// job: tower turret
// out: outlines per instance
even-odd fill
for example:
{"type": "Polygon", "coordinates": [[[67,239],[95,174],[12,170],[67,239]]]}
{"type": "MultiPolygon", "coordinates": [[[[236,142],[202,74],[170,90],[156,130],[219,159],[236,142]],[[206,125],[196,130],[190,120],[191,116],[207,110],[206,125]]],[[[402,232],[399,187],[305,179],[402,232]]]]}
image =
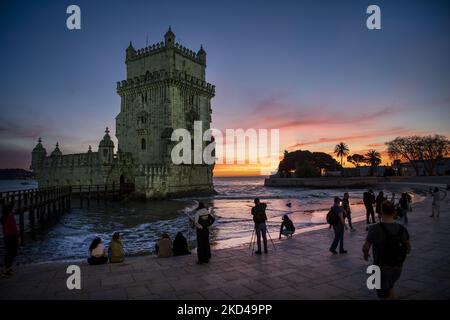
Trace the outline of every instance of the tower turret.
{"type": "Polygon", "coordinates": [[[204,50],[202,44],[198,52],[197,51],[197,55],[199,60],[202,64],[206,64],[206,51],[204,50]]]}
{"type": "Polygon", "coordinates": [[[113,159],[114,146],[114,142],[112,141],[110,136],[109,133],[110,132],[108,127],[106,127],[105,134],[103,138],[100,142],[99,145],[99,150],[98,148],[100,158],[103,163],[111,163],[113,159]]]}
{"type": "Polygon", "coordinates": [[[172,31],[170,25],[169,28],[167,32],[166,32],[164,36],[165,40],[165,46],[168,47],[174,47],[175,41],[175,35],[172,31]]]}
{"type": "Polygon", "coordinates": [[[32,151],[32,162],[30,167],[33,171],[37,171],[39,170],[43,167],[43,163],[47,153],[45,148],[43,147],[41,138],[39,138],[38,141],[37,145],[35,147],[32,151]]]}
{"type": "Polygon", "coordinates": [[[131,40],[130,43],[127,49],[126,50],[126,60],[132,59],[136,54],[136,51],[133,46],[131,40]]]}
{"type": "Polygon", "coordinates": [[[59,148],[59,143],[57,142],[55,146],[55,148],[53,152],[51,153],[51,157],[63,156],[62,155],[62,153],[59,148]]]}

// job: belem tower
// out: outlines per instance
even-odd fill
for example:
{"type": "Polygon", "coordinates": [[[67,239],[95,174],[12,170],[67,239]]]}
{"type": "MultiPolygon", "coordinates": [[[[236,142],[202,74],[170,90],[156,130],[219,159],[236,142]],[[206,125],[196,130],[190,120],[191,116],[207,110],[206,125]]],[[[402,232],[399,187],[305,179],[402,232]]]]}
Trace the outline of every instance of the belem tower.
{"type": "MultiPolygon", "coordinates": [[[[42,144],[41,137],[32,152],[32,162],[31,166],[40,187],[67,185],[89,185],[134,183],[135,195],[156,198],[177,195],[214,192],[212,180],[214,165],[202,164],[173,164],[171,158],[171,148],[179,142],[170,141],[172,132],[175,128],[185,128],[193,134],[193,121],[201,121],[203,132],[211,127],[211,100],[215,94],[215,87],[205,81],[206,53],[202,46],[196,53],[178,44],[175,35],[170,28],[164,35],[164,41],[138,50],[134,48],[131,42],[126,51],[125,61],[127,70],[127,79],[117,83],[117,92],[121,99],[120,111],[116,118],[116,135],[118,142],[117,151],[107,128],[96,153],[90,148],[86,153],[72,154],[63,154],[58,143],[49,156],[42,144]]],[[[209,142],[202,142],[204,147],[209,142]]]]}

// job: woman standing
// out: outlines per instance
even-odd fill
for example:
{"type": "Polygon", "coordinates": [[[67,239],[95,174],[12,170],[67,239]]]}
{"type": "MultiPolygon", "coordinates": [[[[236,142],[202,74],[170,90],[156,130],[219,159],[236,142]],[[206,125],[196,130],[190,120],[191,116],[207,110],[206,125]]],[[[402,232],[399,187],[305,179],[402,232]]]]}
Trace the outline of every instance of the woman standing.
{"type": "Polygon", "coordinates": [[[197,251],[198,259],[197,264],[208,263],[211,256],[210,244],[209,239],[209,227],[214,223],[214,218],[205,207],[204,203],[200,202],[197,209],[195,214],[194,221],[196,229],[197,239],[197,251]]]}
{"type": "Polygon", "coordinates": [[[19,233],[17,229],[16,221],[13,212],[13,204],[8,204],[3,208],[3,212],[1,220],[3,232],[4,241],[5,245],[5,269],[2,273],[2,276],[12,276],[13,274],[12,266],[14,259],[17,255],[18,246],[20,242],[20,238],[19,233]]]}
{"type": "Polygon", "coordinates": [[[344,220],[345,218],[348,220],[348,224],[350,228],[351,231],[355,231],[355,230],[352,225],[351,210],[349,200],[349,194],[346,192],[344,195],[342,202],[342,208],[344,212],[344,220]]]}

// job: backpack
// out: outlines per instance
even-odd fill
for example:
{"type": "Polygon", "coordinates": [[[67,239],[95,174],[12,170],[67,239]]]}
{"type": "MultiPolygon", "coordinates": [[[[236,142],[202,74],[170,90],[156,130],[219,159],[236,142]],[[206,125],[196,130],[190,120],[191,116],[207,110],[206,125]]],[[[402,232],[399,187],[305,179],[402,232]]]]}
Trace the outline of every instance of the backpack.
{"type": "Polygon", "coordinates": [[[201,216],[199,219],[199,223],[203,228],[207,228],[211,226],[215,221],[215,217],[210,214],[208,214],[205,219],[205,216],[201,216]]]}
{"type": "Polygon", "coordinates": [[[386,239],[380,255],[380,260],[379,264],[389,266],[401,266],[406,259],[407,251],[406,245],[402,242],[402,236],[405,231],[404,227],[400,225],[400,231],[396,234],[391,234],[381,222],[380,226],[386,237],[386,239]]]}
{"type": "Polygon", "coordinates": [[[266,204],[262,203],[259,204],[252,208],[253,220],[255,224],[264,223],[267,219],[266,212],[265,214],[266,204]]]}
{"type": "Polygon", "coordinates": [[[326,219],[327,223],[333,226],[334,226],[338,225],[340,220],[339,215],[337,212],[337,211],[333,205],[327,214],[326,219]]]}

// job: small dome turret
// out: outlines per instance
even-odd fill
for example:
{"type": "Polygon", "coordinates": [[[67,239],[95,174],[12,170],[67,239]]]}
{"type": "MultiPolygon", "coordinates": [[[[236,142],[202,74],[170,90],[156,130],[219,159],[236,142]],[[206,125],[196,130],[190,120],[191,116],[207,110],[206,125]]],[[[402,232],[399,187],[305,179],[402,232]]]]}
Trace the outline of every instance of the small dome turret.
{"type": "Polygon", "coordinates": [[[172,31],[170,25],[169,28],[167,32],[166,32],[164,36],[165,40],[165,45],[168,47],[173,47],[175,43],[175,35],[172,31]]]}
{"type": "Polygon", "coordinates": [[[55,148],[53,152],[51,154],[52,157],[57,156],[62,156],[62,153],[59,148],[59,143],[57,142],[55,146],[55,148]]]}
{"type": "Polygon", "coordinates": [[[46,155],[46,150],[43,146],[42,144],[42,140],[39,136],[38,142],[34,149],[33,148],[32,153],[37,154],[42,154],[46,155]]]}
{"type": "Polygon", "coordinates": [[[106,127],[105,134],[103,138],[100,142],[99,144],[99,148],[114,148],[114,142],[112,141],[110,136],[109,133],[110,132],[108,127],[106,127]]]}

